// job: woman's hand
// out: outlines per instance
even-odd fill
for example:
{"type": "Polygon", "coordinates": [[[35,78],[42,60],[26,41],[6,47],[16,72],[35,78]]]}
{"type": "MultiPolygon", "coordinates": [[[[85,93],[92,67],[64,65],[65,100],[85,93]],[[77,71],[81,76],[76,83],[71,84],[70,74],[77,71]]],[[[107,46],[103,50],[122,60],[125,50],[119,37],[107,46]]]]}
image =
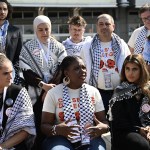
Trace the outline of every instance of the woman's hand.
{"type": "Polygon", "coordinates": [[[96,117],[94,117],[94,120],[96,124],[96,126],[89,127],[86,129],[91,138],[92,139],[100,136],[108,131],[108,127],[110,127],[108,125],[103,123],[96,119],[96,117]]]}
{"type": "Polygon", "coordinates": [[[76,136],[80,136],[80,131],[79,130],[80,126],[78,125],[76,125],[72,124],[72,120],[70,120],[65,122],[64,122],[56,126],[56,135],[60,135],[64,136],[69,139],[71,140],[75,138],[72,137],[76,136]]]}
{"type": "Polygon", "coordinates": [[[46,91],[47,92],[52,88],[56,86],[55,84],[49,84],[43,83],[42,89],[46,91]]]}
{"type": "Polygon", "coordinates": [[[150,141],[150,126],[146,126],[148,127],[141,127],[140,130],[140,134],[149,141],[150,141]]]}

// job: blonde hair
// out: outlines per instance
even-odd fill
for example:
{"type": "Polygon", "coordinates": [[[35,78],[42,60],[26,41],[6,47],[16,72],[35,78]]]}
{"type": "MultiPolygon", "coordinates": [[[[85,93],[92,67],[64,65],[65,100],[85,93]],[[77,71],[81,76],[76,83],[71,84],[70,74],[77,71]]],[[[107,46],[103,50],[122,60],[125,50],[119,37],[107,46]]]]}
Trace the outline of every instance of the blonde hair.
{"type": "Polygon", "coordinates": [[[5,54],[1,53],[0,54],[0,69],[2,69],[4,63],[7,62],[11,63],[12,65],[12,62],[7,58],[5,54]]]}

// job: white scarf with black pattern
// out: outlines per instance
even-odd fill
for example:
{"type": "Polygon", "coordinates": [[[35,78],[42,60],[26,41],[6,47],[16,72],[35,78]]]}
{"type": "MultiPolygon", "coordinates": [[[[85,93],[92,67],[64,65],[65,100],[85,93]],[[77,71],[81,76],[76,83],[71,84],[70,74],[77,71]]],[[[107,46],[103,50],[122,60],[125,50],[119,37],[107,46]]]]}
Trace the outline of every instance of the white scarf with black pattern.
{"type": "Polygon", "coordinates": [[[147,33],[148,32],[145,26],[143,26],[141,31],[138,36],[135,43],[134,49],[134,53],[137,54],[141,54],[142,53],[144,44],[146,39],[147,33]]]}
{"type": "MultiPolygon", "coordinates": [[[[109,102],[109,109],[108,113],[109,117],[109,121],[112,121],[113,119],[112,112],[111,114],[111,109],[115,103],[119,101],[123,101],[131,98],[137,95],[141,95],[142,93],[142,89],[138,86],[134,84],[130,84],[127,82],[123,82],[116,88],[117,92],[115,92],[112,98],[109,102]]],[[[144,126],[150,126],[150,111],[147,113],[143,112],[142,110],[142,106],[145,104],[149,104],[149,100],[148,96],[144,95],[145,96],[141,98],[142,103],[141,106],[139,113],[139,117],[141,121],[141,124],[144,126]]]]}
{"type": "MultiPolygon", "coordinates": [[[[100,58],[101,50],[101,44],[100,40],[98,36],[98,34],[96,34],[93,39],[90,50],[92,62],[91,68],[90,81],[89,83],[95,87],[98,87],[98,82],[97,84],[98,78],[99,69],[100,61],[101,56],[100,58]]],[[[119,36],[114,33],[112,35],[112,48],[114,53],[114,57],[117,62],[117,58],[120,53],[120,52],[122,49],[121,44],[121,40],[119,36]]],[[[117,66],[117,63],[116,64],[117,66]]]]}
{"type": "Polygon", "coordinates": [[[17,97],[8,117],[6,125],[2,135],[0,138],[0,143],[2,143],[10,138],[17,133],[23,130],[24,130],[30,134],[30,136],[28,138],[30,137],[32,139],[29,139],[31,143],[27,146],[30,147],[32,143],[33,145],[33,141],[34,139],[36,134],[35,127],[33,111],[33,106],[32,108],[31,100],[25,88],[22,88],[17,97]]]}
{"type": "MultiPolygon", "coordinates": [[[[83,84],[80,89],[80,94],[79,109],[80,119],[81,135],[83,131],[84,133],[84,128],[87,123],[89,123],[93,125],[94,111],[95,110],[93,104],[92,106],[92,101],[90,97],[89,96],[88,92],[86,88],[86,84],[83,84]]],[[[73,109],[72,102],[69,96],[68,89],[68,87],[64,85],[63,86],[63,101],[64,117],[65,121],[67,121],[71,119],[76,120],[75,114],[73,109]]],[[[81,140],[80,136],[77,140],[77,141],[81,140]]],[[[76,123],[77,125],[77,120],[76,123]]]]}

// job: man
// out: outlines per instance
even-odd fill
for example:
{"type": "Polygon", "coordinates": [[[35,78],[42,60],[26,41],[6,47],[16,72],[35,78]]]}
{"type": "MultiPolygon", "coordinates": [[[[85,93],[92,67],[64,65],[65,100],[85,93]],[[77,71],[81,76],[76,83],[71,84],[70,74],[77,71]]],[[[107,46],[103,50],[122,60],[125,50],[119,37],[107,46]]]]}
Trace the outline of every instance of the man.
{"type": "Polygon", "coordinates": [[[7,57],[12,61],[15,72],[15,77],[14,82],[15,84],[19,84],[20,80],[18,79],[20,79],[18,75],[19,61],[19,57],[20,51],[22,47],[22,38],[20,30],[16,27],[9,24],[8,18],[10,17],[12,10],[12,8],[9,2],[6,1],[8,0],[0,0],[0,53],[2,53],[6,54],[7,57]]]}
{"type": "Polygon", "coordinates": [[[113,20],[112,16],[111,16],[107,14],[103,14],[99,16],[98,15],[96,27],[97,25],[97,34],[94,36],[91,44],[89,44],[90,46],[89,50],[85,49],[84,47],[81,53],[81,56],[84,60],[86,64],[87,68],[87,82],[88,82],[92,85],[98,88],[102,97],[104,105],[106,112],[108,111],[108,106],[110,98],[112,97],[113,91],[120,81],[120,77],[119,74],[121,70],[123,62],[126,57],[126,56],[130,54],[130,51],[127,45],[119,36],[114,33],[113,32],[115,28],[114,20],[113,20]]]}
{"type": "MultiPolygon", "coordinates": [[[[137,28],[132,34],[128,42],[128,43],[131,53],[140,54],[144,52],[144,46],[148,36],[150,36],[150,4],[146,4],[142,6],[139,13],[140,13],[140,18],[141,18],[144,25],[144,26],[137,28]]],[[[150,71],[150,59],[149,62],[144,58],[145,59],[149,69],[150,71]]],[[[143,56],[145,56],[144,54],[143,56]]]]}
{"type": "Polygon", "coordinates": [[[64,45],[68,55],[76,55],[80,56],[80,52],[83,46],[87,41],[91,41],[91,37],[89,36],[85,37],[83,36],[84,34],[86,25],[87,25],[85,20],[80,16],[72,16],[74,17],[70,18],[68,22],[69,26],[69,31],[70,37],[68,38],[64,41],[61,43],[64,45]]]}

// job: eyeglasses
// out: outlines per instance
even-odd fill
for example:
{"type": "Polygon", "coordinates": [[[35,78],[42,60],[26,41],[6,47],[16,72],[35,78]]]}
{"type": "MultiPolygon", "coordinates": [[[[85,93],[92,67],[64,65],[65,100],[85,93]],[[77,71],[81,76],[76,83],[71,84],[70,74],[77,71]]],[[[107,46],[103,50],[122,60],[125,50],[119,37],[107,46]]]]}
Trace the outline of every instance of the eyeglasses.
{"type": "Polygon", "coordinates": [[[150,16],[143,18],[141,18],[143,22],[150,21],[150,16]]]}

